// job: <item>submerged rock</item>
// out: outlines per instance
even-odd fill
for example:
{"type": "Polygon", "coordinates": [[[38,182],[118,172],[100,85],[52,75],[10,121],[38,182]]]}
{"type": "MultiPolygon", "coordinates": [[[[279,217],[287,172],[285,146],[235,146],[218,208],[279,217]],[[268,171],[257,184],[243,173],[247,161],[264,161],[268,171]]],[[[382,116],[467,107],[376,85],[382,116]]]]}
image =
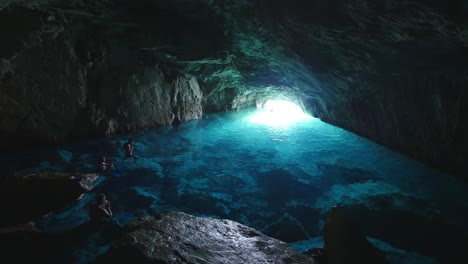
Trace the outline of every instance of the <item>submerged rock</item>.
{"type": "Polygon", "coordinates": [[[286,214],[281,217],[275,222],[268,226],[261,231],[268,235],[275,238],[289,243],[308,239],[307,233],[301,223],[296,219],[288,214],[286,214]]]}
{"type": "Polygon", "coordinates": [[[333,207],[327,214],[323,231],[326,252],[327,252],[328,264],[357,263],[370,263],[375,264],[384,263],[388,263],[384,254],[371,244],[354,223],[348,219],[342,207],[333,207]]]}
{"type": "Polygon", "coordinates": [[[163,214],[159,218],[151,217],[140,218],[129,224],[126,234],[105,254],[97,259],[97,263],[129,262],[134,263],[317,263],[312,257],[304,255],[293,249],[288,244],[269,237],[255,230],[230,220],[225,220],[195,217],[181,212],[168,212],[163,214]]]}
{"type": "Polygon", "coordinates": [[[2,217],[0,221],[0,226],[12,225],[25,222],[63,208],[72,202],[80,198],[82,194],[93,189],[95,182],[99,176],[98,174],[87,174],[48,172],[42,172],[29,174],[21,173],[14,173],[2,175],[0,191],[0,208],[2,212],[2,217]]]}
{"type": "Polygon", "coordinates": [[[259,188],[265,196],[269,206],[276,208],[285,206],[290,200],[308,200],[315,194],[317,190],[315,186],[304,183],[298,180],[298,177],[285,169],[276,169],[263,172],[256,172],[255,179],[259,188]]]}
{"type": "Polygon", "coordinates": [[[322,214],[320,210],[314,207],[309,205],[295,202],[289,202],[286,211],[286,213],[295,219],[299,222],[310,237],[315,237],[321,235],[321,228],[319,225],[322,219],[322,214]]]}

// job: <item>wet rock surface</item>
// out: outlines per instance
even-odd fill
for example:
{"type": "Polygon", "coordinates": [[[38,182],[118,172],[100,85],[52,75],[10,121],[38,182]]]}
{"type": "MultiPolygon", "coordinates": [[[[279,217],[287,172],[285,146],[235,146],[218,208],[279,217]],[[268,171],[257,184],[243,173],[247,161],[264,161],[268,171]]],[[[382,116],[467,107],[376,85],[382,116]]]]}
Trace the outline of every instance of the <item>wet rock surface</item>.
{"type": "Polygon", "coordinates": [[[76,173],[72,174],[53,172],[42,172],[40,173],[12,173],[2,175],[2,183],[0,189],[0,208],[4,213],[0,222],[0,226],[17,225],[62,209],[79,198],[84,193],[92,190],[95,182],[99,176],[98,174],[82,174],[76,173]]]}
{"type": "Polygon", "coordinates": [[[291,248],[288,244],[266,236],[259,232],[233,221],[197,217],[178,212],[168,212],[156,217],[139,218],[126,227],[126,234],[104,255],[98,258],[96,263],[115,263],[115,261],[130,261],[134,263],[317,263],[313,258],[299,253],[291,248]]]}

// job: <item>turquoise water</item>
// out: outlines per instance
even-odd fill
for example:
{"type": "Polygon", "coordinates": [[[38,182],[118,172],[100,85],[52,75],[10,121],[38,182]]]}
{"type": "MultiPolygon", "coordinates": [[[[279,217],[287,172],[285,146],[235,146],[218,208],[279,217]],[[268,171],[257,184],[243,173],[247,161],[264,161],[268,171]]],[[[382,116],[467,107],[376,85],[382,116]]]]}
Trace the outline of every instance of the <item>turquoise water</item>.
{"type": "MultiPolygon", "coordinates": [[[[89,220],[86,208],[94,199],[96,193],[104,192],[112,202],[116,222],[123,226],[135,217],[171,210],[179,210],[196,215],[232,219],[290,243],[300,251],[322,244],[321,230],[325,212],[334,205],[344,205],[373,243],[387,252],[393,263],[448,263],[456,255],[467,236],[468,185],[452,177],[430,169],[417,162],[356,135],[315,119],[302,121],[293,125],[274,127],[250,122],[249,118],[257,110],[244,110],[217,114],[207,114],[201,119],[182,124],[179,128],[169,127],[151,129],[79,143],[58,149],[33,150],[3,159],[4,167],[19,168],[25,171],[51,170],[69,172],[93,172],[99,155],[115,160],[115,170],[103,176],[93,192],[86,194],[83,199],[65,210],[39,222],[41,229],[51,233],[77,230],[89,220]],[[121,146],[130,135],[135,138],[135,154],[139,158],[124,160],[121,146]]],[[[98,232],[90,233],[79,244],[68,243],[73,249],[69,254],[78,262],[87,262],[105,250],[111,240],[98,232]]]]}

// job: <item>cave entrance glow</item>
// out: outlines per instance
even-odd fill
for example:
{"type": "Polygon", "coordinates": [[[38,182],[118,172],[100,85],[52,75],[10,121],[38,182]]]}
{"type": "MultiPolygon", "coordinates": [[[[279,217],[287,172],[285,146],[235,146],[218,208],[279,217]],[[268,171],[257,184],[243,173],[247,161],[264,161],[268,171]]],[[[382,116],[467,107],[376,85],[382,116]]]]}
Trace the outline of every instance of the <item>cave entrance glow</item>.
{"type": "Polygon", "coordinates": [[[277,127],[281,127],[288,126],[295,123],[299,122],[313,119],[313,117],[304,113],[300,106],[297,105],[292,102],[284,100],[267,100],[263,105],[259,106],[257,110],[254,114],[249,117],[249,121],[256,124],[260,124],[268,126],[277,127]]]}
{"type": "MultiPolygon", "coordinates": [[[[289,103],[268,104],[262,109],[250,109],[214,114],[205,114],[201,119],[183,123],[177,128],[171,126],[138,131],[123,135],[115,135],[100,139],[83,141],[73,145],[47,149],[31,150],[14,156],[9,153],[0,154],[0,164],[3,169],[28,173],[40,171],[75,172],[87,173],[95,172],[96,162],[101,155],[113,160],[115,168],[101,177],[93,190],[68,207],[39,220],[38,226],[46,233],[62,233],[67,250],[53,252],[61,261],[48,263],[91,263],[97,255],[102,253],[99,243],[109,246],[113,239],[105,229],[97,230],[86,228],[89,218],[86,207],[95,202],[96,194],[104,193],[112,203],[115,223],[125,225],[137,217],[155,214],[166,211],[182,211],[194,215],[230,219],[252,227],[278,239],[288,242],[299,250],[306,250],[316,246],[323,246],[322,227],[324,216],[329,209],[337,205],[345,207],[377,246],[394,257],[394,264],[431,263],[456,263],[445,259],[463,253],[464,238],[468,237],[468,188],[466,184],[432,170],[415,161],[347,131],[322,122],[318,118],[285,126],[289,120],[278,122],[278,117],[294,120],[312,119],[301,112],[293,117],[289,103]],[[130,135],[135,139],[135,154],[138,160],[124,159],[122,145],[130,135]],[[267,119],[257,119],[260,111],[266,111],[267,119]],[[80,234],[80,240],[66,234],[80,234]],[[271,112],[279,115],[269,116],[271,112]],[[73,256],[80,256],[78,261],[73,256]]],[[[292,113],[298,109],[292,106],[292,113]]]]}

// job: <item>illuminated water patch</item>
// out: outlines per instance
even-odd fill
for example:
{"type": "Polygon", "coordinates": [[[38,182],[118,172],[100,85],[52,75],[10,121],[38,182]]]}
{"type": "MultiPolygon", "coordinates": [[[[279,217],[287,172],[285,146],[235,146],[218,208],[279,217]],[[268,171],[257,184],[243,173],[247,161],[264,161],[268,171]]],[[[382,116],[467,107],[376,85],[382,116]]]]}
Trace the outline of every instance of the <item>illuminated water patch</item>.
{"type": "Polygon", "coordinates": [[[264,125],[277,127],[280,126],[287,126],[299,122],[307,120],[312,120],[313,117],[304,113],[300,106],[288,101],[282,100],[270,100],[265,103],[262,107],[258,108],[257,112],[252,115],[248,118],[250,122],[264,125]]]}

